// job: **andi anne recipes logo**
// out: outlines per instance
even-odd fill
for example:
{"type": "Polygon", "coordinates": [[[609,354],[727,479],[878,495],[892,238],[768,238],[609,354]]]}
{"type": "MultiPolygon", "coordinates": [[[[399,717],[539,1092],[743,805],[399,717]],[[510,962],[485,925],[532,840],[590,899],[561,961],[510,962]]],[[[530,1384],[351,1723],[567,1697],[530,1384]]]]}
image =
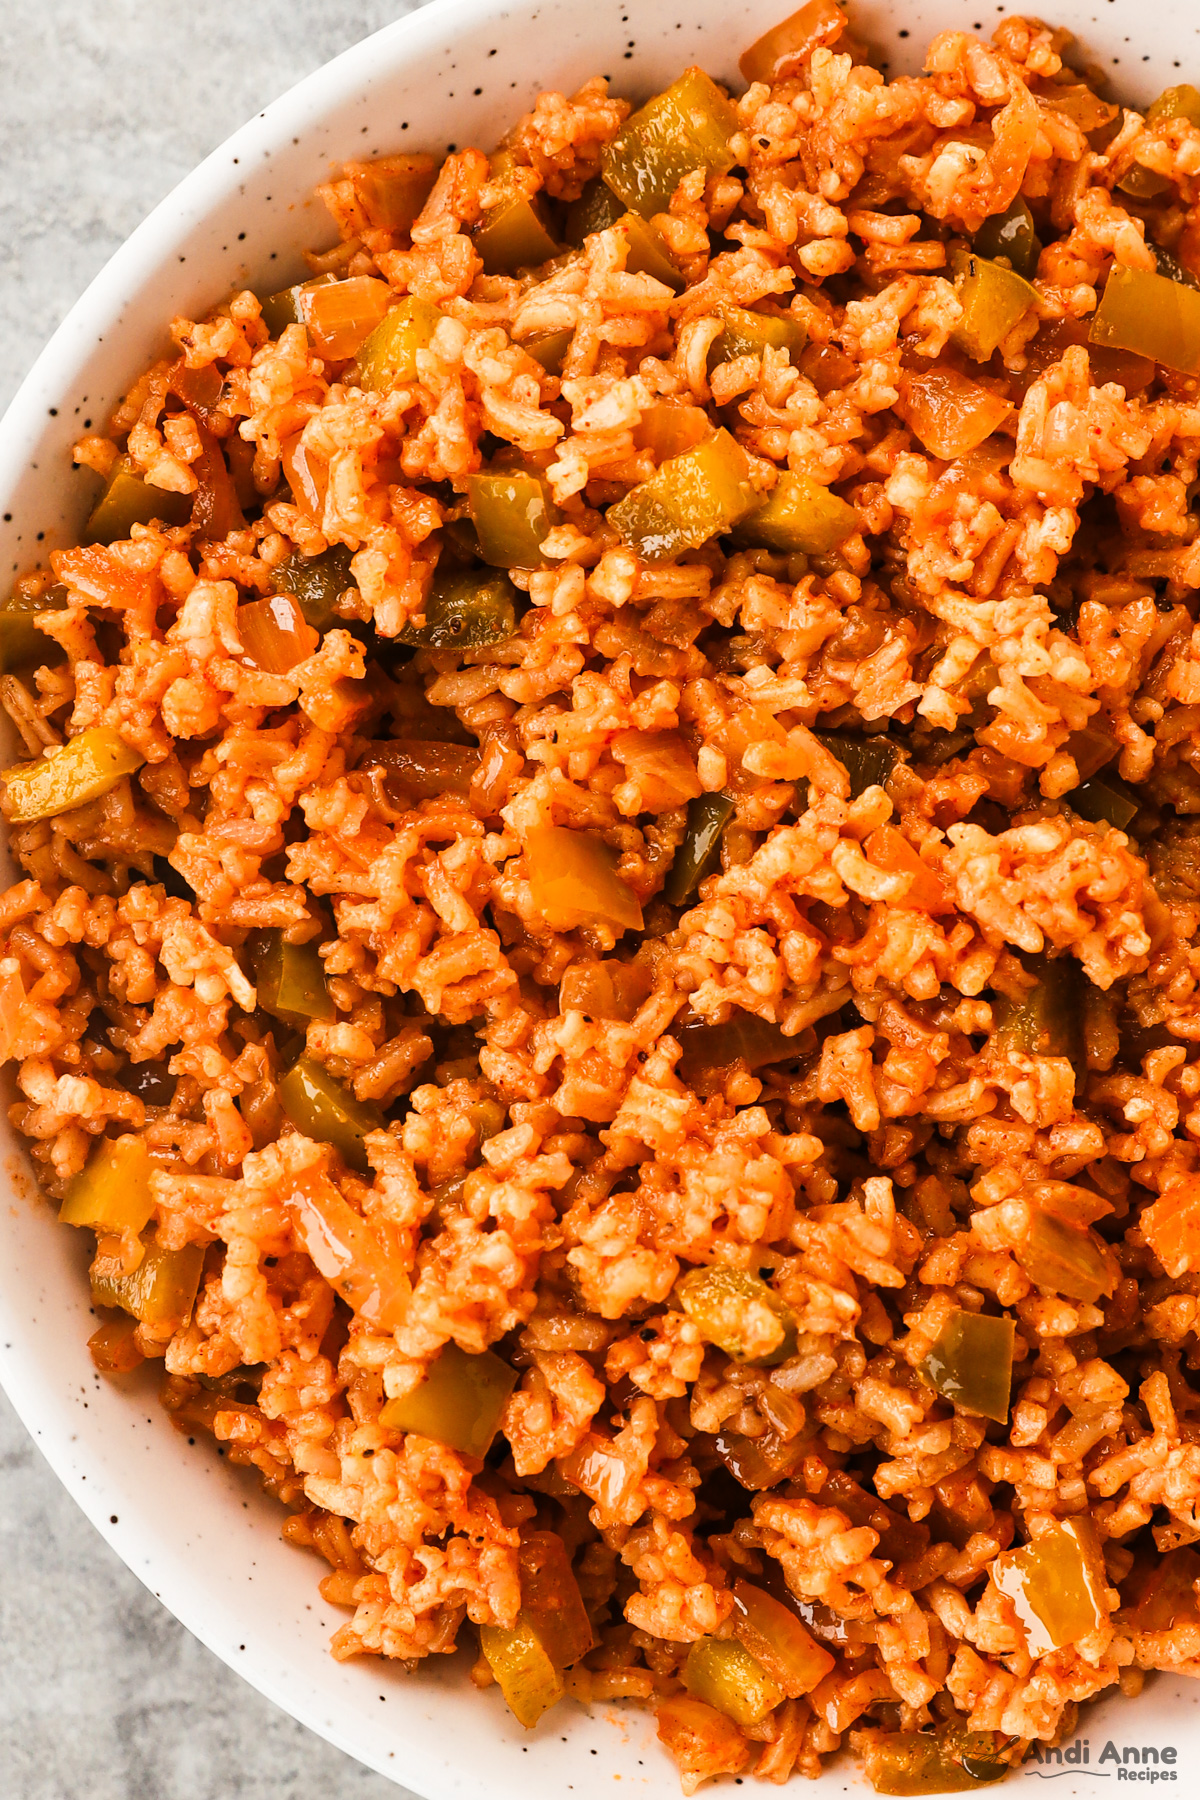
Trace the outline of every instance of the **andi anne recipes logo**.
{"type": "Polygon", "coordinates": [[[1059,1747],[1036,1745],[1029,1752],[1022,1766],[1022,1774],[1046,1780],[1072,1775],[1139,1783],[1176,1782],[1179,1778],[1177,1747],[1173,1745],[1119,1744],[1111,1739],[1105,1741],[1097,1754],[1089,1738],[1076,1738],[1070,1745],[1059,1747]]]}

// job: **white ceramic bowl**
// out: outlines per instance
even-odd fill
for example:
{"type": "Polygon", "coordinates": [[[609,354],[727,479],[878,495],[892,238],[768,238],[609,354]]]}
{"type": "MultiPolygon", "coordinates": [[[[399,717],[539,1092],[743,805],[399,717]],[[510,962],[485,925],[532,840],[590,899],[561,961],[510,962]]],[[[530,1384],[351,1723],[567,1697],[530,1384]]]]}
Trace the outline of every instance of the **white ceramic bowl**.
{"type": "MultiPolygon", "coordinates": [[[[281,1707],[361,1761],[434,1800],[528,1800],[530,1794],[594,1800],[620,1792],[675,1799],[679,1783],[643,1710],[562,1706],[529,1735],[507,1714],[495,1691],[480,1696],[467,1685],[461,1659],[432,1659],[415,1678],[374,1659],[340,1666],[328,1656],[327,1640],[340,1619],[318,1599],[316,1562],[279,1540],[280,1514],[248,1475],[227,1468],[207,1441],[189,1446],[156,1406],[153,1380],[101,1381],[85,1349],[91,1323],[82,1244],[35,1195],[22,1149],[5,1120],[0,1122],[10,1192],[0,1263],[0,1379],[47,1459],[95,1526],[141,1580],[203,1642],[281,1707]]],[[[738,51],[788,10],[789,0],[437,0],[346,53],[269,107],[198,168],[135,232],[63,322],[0,425],[0,568],[18,573],[79,532],[92,486],[70,471],[70,444],[88,419],[99,421],[160,345],[172,314],[198,315],[236,285],[273,289],[302,272],[301,252],[333,235],[311,190],[337,160],[410,147],[442,151],[454,144],[491,145],[544,86],[569,90],[599,70],[621,91],[644,97],[693,61],[736,83],[738,51]]],[[[1165,85],[1200,72],[1200,3],[1190,0],[1044,0],[1047,14],[1075,30],[1093,59],[1110,68],[1119,94],[1144,103],[1165,85]]],[[[1160,1679],[1135,1703],[1110,1700],[1084,1715],[1089,1764],[1027,1768],[1016,1780],[1056,1779],[1056,1794],[1093,1793],[1114,1767],[1098,1764],[1105,1742],[1177,1748],[1173,1766],[1184,1793],[1200,1792],[1200,1684],[1160,1679]]],[[[932,33],[948,26],[989,33],[1005,8],[990,0],[914,0],[898,14],[878,0],[852,7],[857,28],[891,57],[892,72],[913,71],[932,33]]],[[[816,1784],[822,1796],[854,1789],[859,1778],[843,1759],[816,1784]]]]}

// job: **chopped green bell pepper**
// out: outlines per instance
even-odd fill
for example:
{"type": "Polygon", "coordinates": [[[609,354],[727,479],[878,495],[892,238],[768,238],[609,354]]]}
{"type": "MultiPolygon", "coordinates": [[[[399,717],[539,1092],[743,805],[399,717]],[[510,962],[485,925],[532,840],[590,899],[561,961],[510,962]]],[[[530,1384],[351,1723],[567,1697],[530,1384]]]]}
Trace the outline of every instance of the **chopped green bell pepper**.
{"type": "Polygon", "coordinates": [[[733,535],[740,542],[789,554],[823,555],[831,552],[859,528],[858,514],[853,506],[808,476],[782,471],[770,495],[738,524],[733,535]]]}
{"type": "Polygon", "coordinates": [[[921,1372],[938,1393],[958,1407],[1006,1424],[1009,1412],[1015,1327],[1011,1318],[961,1311],[954,1312],[921,1365],[921,1372]]]}
{"type": "Polygon", "coordinates": [[[735,154],[729,142],[738,129],[736,110],[728,98],[702,70],[694,67],[628,119],[621,133],[604,150],[602,160],[604,180],[629,209],[647,218],[666,210],[683,176],[700,167],[723,174],[733,166],[735,154]]]}
{"type": "Polygon", "coordinates": [[[685,836],[675,853],[664,887],[664,895],[672,905],[684,905],[702,880],[718,866],[721,841],[726,827],[735,810],[736,802],[725,793],[703,794],[688,803],[688,816],[685,836]]]}
{"type": "Polygon", "coordinates": [[[609,524],[637,553],[649,561],[666,561],[686,548],[697,548],[736,525],[752,510],[755,497],[749,482],[745,453],[725,429],[661,465],[652,478],[636,487],[606,513],[609,524]]]}
{"type": "Polygon", "coordinates": [[[679,1304],[707,1340],[736,1361],[765,1367],[779,1363],[795,1352],[796,1330],[795,1317],[785,1301],[762,1278],[745,1269],[716,1265],[692,1270],[678,1282],[679,1304]]]}
{"type": "Polygon", "coordinates": [[[435,649],[483,647],[509,639],[516,631],[516,591],[505,575],[475,570],[437,572],[425,604],[425,621],[423,625],[407,624],[398,635],[400,643],[435,649]]]}
{"type": "Polygon", "coordinates": [[[467,499],[482,559],[494,567],[532,569],[542,566],[541,544],[560,520],[547,479],[538,471],[491,469],[467,476],[467,499]]]}
{"type": "Polygon", "coordinates": [[[349,1167],[365,1175],[369,1166],[364,1140],[368,1133],[385,1128],[385,1120],[379,1109],[370,1103],[361,1102],[340,1082],[308,1056],[302,1055],[277,1084],[279,1099],[287,1116],[300,1132],[316,1141],[334,1145],[349,1167]]]}
{"type": "Polygon", "coordinates": [[[517,1378],[516,1372],[491,1350],[470,1355],[451,1340],[441,1350],[416,1388],[406,1395],[387,1400],[380,1414],[380,1423],[388,1429],[428,1437],[459,1452],[482,1460],[489,1450],[517,1378]]]}
{"type": "Polygon", "coordinates": [[[433,303],[415,296],[408,296],[388,312],[367,338],[346,375],[347,383],[378,392],[386,392],[395,386],[413,381],[417,373],[417,352],[428,348],[442,318],[441,310],[433,303]]]}

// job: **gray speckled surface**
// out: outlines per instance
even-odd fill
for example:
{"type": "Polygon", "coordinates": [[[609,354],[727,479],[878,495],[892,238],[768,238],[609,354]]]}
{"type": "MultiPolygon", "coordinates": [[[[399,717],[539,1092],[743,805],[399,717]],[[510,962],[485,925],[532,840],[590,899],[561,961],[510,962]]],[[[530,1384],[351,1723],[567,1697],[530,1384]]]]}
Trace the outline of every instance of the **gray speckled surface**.
{"type": "MultiPolygon", "coordinates": [[[[147,0],[107,0],[94,8],[73,0],[10,0],[3,8],[3,56],[0,60],[0,408],[73,300],[138,221],[201,158],[262,105],[348,45],[412,7],[411,0],[147,0]]],[[[395,1800],[401,1791],[350,1761],[272,1707],[187,1634],[109,1551],[61,1489],[0,1396],[0,1791],[7,1800],[301,1800],[395,1800]]]]}

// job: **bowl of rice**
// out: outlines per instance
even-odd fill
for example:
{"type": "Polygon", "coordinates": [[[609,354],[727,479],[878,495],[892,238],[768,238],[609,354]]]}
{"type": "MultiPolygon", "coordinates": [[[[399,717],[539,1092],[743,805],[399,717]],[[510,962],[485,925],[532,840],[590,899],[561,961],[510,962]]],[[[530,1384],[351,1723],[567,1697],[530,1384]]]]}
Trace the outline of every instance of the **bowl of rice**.
{"type": "Polygon", "coordinates": [[[1005,1781],[1200,1781],[1200,534],[1200,32],[1190,6],[1058,5],[1050,22],[927,2],[894,17],[871,5],[521,6],[438,0],[334,61],[239,132],[147,219],[66,319],[0,426],[3,531],[0,1008],[10,1195],[0,1267],[0,1377],[53,1468],[128,1566],[218,1655],[310,1728],[421,1795],[650,1794],[806,1776],[824,1792],[963,1793],[1005,1781]]]}

